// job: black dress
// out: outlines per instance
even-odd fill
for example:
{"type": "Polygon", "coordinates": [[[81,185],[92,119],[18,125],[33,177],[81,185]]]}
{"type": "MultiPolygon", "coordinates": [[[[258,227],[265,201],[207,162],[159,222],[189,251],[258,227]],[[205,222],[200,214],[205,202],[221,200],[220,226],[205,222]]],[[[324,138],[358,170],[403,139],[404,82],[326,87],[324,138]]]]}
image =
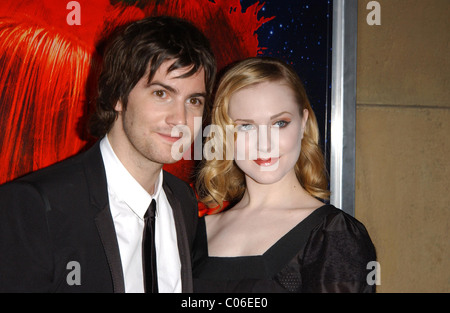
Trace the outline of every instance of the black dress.
{"type": "Polygon", "coordinates": [[[375,248],[363,224],[351,216],[331,205],[324,205],[314,211],[279,240],[262,255],[252,256],[224,257],[212,257],[208,256],[206,229],[204,218],[199,222],[197,238],[194,248],[194,292],[214,293],[219,292],[229,293],[236,292],[248,293],[253,292],[263,293],[288,292],[375,292],[375,285],[367,283],[367,277],[373,268],[366,269],[369,262],[376,260],[375,248]]]}

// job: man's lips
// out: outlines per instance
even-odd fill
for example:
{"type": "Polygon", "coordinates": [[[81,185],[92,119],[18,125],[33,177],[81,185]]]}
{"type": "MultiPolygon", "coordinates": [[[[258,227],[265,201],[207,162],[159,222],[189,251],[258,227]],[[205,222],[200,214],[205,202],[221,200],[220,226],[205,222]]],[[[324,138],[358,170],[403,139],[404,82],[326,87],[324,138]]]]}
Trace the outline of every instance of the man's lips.
{"type": "Polygon", "coordinates": [[[181,139],[183,137],[181,136],[172,136],[161,133],[158,133],[158,135],[159,135],[165,140],[169,142],[173,143],[181,139]]]}
{"type": "Polygon", "coordinates": [[[274,164],[278,161],[279,158],[278,157],[276,158],[259,158],[255,160],[253,161],[260,166],[270,166],[274,164]]]}

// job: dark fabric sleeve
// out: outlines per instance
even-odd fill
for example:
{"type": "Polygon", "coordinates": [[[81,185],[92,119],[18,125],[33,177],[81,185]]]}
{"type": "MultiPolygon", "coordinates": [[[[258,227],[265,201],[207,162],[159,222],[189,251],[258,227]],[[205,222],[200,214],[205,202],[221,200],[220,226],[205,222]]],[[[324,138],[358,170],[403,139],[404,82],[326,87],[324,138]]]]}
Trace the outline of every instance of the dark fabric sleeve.
{"type": "Polygon", "coordinates": [[[311,234],[310,240],[305,248],[302,268],[303,292],[375,292],[375,285],[367,283],[367,277],[371,271],[367,269],[368,262],[376,261],[376,255],[375,248],[364,225],[349,215],[342,212],[337,213],[328,215],[324,223],[318,226],[311,234]]]}
{"type": "Polygon", "coordinates": [[[0,292],[51,292],[53,276],[53,261],[46,217],[46,207],[48,203],[34,186],[25,182],[13,182],[0,186],[0,292]]]}

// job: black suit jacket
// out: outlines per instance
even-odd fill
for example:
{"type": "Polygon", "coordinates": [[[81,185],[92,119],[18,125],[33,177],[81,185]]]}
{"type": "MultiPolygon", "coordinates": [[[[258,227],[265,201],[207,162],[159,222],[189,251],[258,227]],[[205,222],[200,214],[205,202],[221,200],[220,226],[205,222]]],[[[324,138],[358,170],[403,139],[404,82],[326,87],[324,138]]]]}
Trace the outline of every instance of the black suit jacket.
{"type": "MultiPolygon", "coordinates": [[[[124,281],[117,239],[109,205],[106,177],[98,141],[93,147],[77,156],[0,186],[0,292],[124,292],[124,281]]],[[[197,201],[192,189],[186,183],[164,171],[163,188],[172,207],[175,221],[181,265],[182,292],[192,292],[191,249],[196,231],[198,216],[197,201]]]]}

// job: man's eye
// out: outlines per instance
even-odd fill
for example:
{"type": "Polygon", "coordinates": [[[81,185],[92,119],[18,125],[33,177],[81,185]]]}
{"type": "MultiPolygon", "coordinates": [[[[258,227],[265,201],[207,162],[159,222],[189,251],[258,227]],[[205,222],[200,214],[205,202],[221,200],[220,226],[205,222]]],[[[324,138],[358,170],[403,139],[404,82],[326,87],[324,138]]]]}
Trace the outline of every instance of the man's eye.
{"type": "Polygon", "coordinates": [[[162,98],[166,97],[166,92],[163,90],[157,90],[152,93],[158,97],[162,98]]]}
{"type": "Polygon", "coordinates": [[[203,104],[202,100],[198,98],[190,98],[189,100],[189,104],[193,105],[198,106],[203,104]]]}

